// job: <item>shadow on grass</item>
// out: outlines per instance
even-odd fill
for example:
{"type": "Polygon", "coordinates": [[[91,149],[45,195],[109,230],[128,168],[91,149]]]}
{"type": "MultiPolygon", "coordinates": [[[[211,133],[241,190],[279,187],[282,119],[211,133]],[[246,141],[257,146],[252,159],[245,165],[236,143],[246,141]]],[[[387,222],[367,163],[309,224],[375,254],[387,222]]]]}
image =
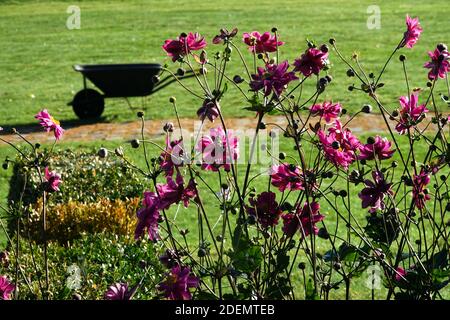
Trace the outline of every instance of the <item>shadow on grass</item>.
{"type": "MultiPolygon", "coordinates": [[[[26,123],[12,125],[2,125],[3,131],[0,131],[0,135],[8,135],[12,134],[13,129],[17,130],[19,133],[26,134],[38,132],[42,132],[42,127],[38,123],[34,122],[26,123]]],[[[63,121],[61,121],[61,126],[65,129],[67,129],[100,123],[110,123],[111,121],[105,117],[101,117],[96,119],[90,119],[86,120],[74,119],[63,121]]]]}

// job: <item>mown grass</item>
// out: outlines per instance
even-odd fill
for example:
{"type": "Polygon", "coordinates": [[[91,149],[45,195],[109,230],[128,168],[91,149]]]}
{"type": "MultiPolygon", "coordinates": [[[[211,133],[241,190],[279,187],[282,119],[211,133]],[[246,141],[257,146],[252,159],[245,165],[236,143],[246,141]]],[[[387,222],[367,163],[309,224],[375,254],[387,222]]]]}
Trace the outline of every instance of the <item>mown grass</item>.
{"type": "MultiPolygon", "coordinates": [[[[448,41],[450,26],[447,22],[450,10],[446,0],[427,1],[378,1],[381,12],[381,29],[367,29],[368,7],[373,1],[363,0],[335,1],[321,0],[309,1],[281,0],[276,2],[267,0],[247,1],[230,0],[225,3],[195,0],[141,1],[110,1],[76,1],[81,10],[81,30],[70,30],[66,29],[66,20],[70,15],[65,11],[72,1],[1,1],[0,6],[0,71],[2,78],[0,89],[0,125],[16,125],[29,123],[30,116],[43,107],[49,108],[62,122],[72,120],[76,117],[67,103],[82,86],[82,76],[71,69],[73,64],[150,62],[171,63],[162,50],[161,45],[165,39],[177,36],[180,32],[197,31],[205,35],[209,42],[221,27],[231,28],[237,26],[241,33],[254,30],[268,31],[274,26],[278,27],[281,39],[287,43],[281,49],[281,57],[290,61],[299,56],[306,46],[306,39],[313,39],[318,43],[326,43],[331,36],[335,38],[345,57],[349,58],[354,51],[358,52],[363,65],[370,72],[377,72],[401,38],[405,29],[405,15],[419,16],[424,31],[420,40],[413,50],[402,50],[408,57],[411,87],[424,87],[426,82],[426,71],[422,66],[428,58],[426,52],[434,48],[437,43],[448,41]]],[[[145,104],[150,118],[173,118],[171,111],[167,106],[171,95],[178,97],[181,117],[193,117],[200,103],[174,85],[143,100],[139,98],[131,99],[133,106],[141,107],[145,104]]],[[[353,81],[345,76],[346,66],[338,60],[336,53],[331,53],[333,83],[322,97],[342,102],[350,111],[359,110],[362,104],[370,101],[362,94],[348,93],[347,88],[353,81]]],[[[394,58],[383,79],[386,85],[379,93],[383,101],[389,106],[396,107],[398,97],[406,92],[399,60],[394,58]]],[[[134,114],[122,99],[106,101],[105,121],[125,121],[134,119],[134,114]]],[[[232,88],[221,105],[226,116],[249,116],[237,90],[232,88]]],[[[231,63],[230,75],[243,72],[236,55],[231,63]]],[[[211,54],[223,47],[210,45],[211,54]]],[[[443,82],[436,89],[440,92],[445,92],[443,82]]],[[[195,86],[194,81],[186,80],[186,85],[195,86]]],[[[246,50],[238,38],[241,49],[246,50]]]]}

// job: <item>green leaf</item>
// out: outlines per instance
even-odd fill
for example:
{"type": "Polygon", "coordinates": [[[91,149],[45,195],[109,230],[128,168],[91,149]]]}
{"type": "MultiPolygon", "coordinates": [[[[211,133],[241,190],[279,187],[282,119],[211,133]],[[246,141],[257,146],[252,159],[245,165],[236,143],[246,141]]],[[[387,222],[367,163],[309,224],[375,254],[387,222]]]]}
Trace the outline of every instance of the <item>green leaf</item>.
{"type": "Polygon", "coordinates": [[[429,269],[442,269],[448,266],[448,252],[445,248],[438,252],[426,263],[429,269]]]}
{"type": "Polygon", "coordinates": [[[277,268],[280,273],[283,270],[288,268],[289,267],[290,257],[285,253],[287,252],[284,252],[277,255],[277,268]]]}
{"type": "Polygon", "coordinates": [[[314,285],[312,279],[310,278],[307,283],[306,288],[306,300],[320,300],[320,298],[317,292],[314,288],[314,285]]]}
{"type": "Polygon", "coordinates": [[[217,300],[217,297],[214,295],[208,292],[199,292],[195,295],[195,299],[198,300],[217,300]]]}
{"type": "Polygon", "coordinates": [[[244,250],[235,251],[232,258],[234,267],[238,270],[246,273],[250,273],[254,271],[261,265],[263,258],[260,246],[253,245],[244,250]]]}

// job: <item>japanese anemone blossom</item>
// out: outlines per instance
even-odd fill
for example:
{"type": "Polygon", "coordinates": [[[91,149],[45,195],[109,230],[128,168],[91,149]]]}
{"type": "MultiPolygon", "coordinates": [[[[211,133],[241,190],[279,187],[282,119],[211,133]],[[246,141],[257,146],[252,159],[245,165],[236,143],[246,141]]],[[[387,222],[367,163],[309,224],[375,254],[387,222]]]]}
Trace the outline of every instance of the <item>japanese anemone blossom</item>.
{"type": "Polygon", "coordinates": [[[356,156],[355,151],[359,149],[361,144],[358,139],[354,136],[349,129],[343,129],[340,121],[336,119],[334,126],[328,129],[328,134],[321,130],[318,131],[318,136],[325,154],[326,159],[333,163],[334,165],[343,167],[344,169],[348,169],[348,166],[356,160],[356,156]]]}
{"type": "Polygon", "coordinates": [[[248,48],[250,52],[254,53],[275,52],[279,46],[281,46],[285,43],[277,40],[275,36],[268,32],[263,33],[262,36],[258,31],[254,31],[250,33],[243,33],[243,39],[244,43],[248,45],[248,48]]]}
{"type": "Polygon", "coordinates": [[[415,206],[419,209],[421,209],[425,207],[425,202],[431,199],[431,198],[426,187],[430,182],[430,173],[427,172],[422,168],[420,173],[417,175],[413,175],[413,180],[412,178],[413,185],[413,189],[412,191],[413,195],[413,199],[415,206]]]}
{"type": "Polygon", "coordinates": [[[166,146],[165,150],[161,153],[160,158],[160,168],[164,171],[166,176],[172,176],[174,173],[174,169],[179,167],[183,165],[184,153],[184,146],[181,139],[172,141],[171,142],[168,135],[166,141],[166,146]]]}
{"type": "Polygon", "coordinates": [[[276,201],[276,194],[272,192],[263,192],[258,195],[256,199],[252,198],[254,197],[249,198],[249,202],[250,206],[247,206],[246,210],[249,215],[254,216],[257,220],[260,226],[264,229],[277,225],[280,216],[282,212],[278,205],[276,201]]]}
{"type": "Polygon", "coordinates": [[[302,173],[298,167],[292,164],[284,163],[285,164],[276,165],[272,166],[271,171],[271,181],[272,185],[278,188],[283,193],[286,189],[293,190],[304,190],[302,173]]]}
{"type": "Polygon", "coordinates": [[[143,207],[137,211],[138,222],[136,226],[135,233],[135,240],[139,239],[143,234],[145,229],[147,229],[150,241],[156,241],[159,239],[158,228],[158,221],[160,217],[159,210],[160,210],[158,196],[154,192],[150,192],[146,191],[148,192],[144,192],[144,198],[142,203],[143,207]]]}
{"type": "Polygon", "coordinates": [[[157,184],[156,189],[157,187],[158,193],[160,198],[158,206],[161,209],[167,209],[173,204],[182,201],[185,208],[187,208],[189,204],[189,200],[192,198],[195,198],[196,194],[195,183],[191,178],[186,188],[184,186],[184,182],[181,174],[178,174],[175,182],[171,176],[167,176],[167,184],[157,184]]]}
{"type": "Polygon", "coordinates": [[[259,67],[257,69],[257,74],[251,75],[252,79],[250,82],[250,86],[253,91],[264,89],[264,96],[269,96],[273,92],[278,98],[285,88],[286,89],[288,84],[292,81],[298,79],[293,72],[288,72],[289,64],[287,60],[279,64],[266,64],[265,68],[259,67]]]}
{"type": "Polygon", "coordinates": [[[399,102],[401,106],[400,112],[400,118],[395,128],[397,132],[401,134],[405,134],[409,128],[419,122],[422,118],[429,110],[423,105],[418,106],[418,93],[414,93],[410,95],[410,98],[404,96],[400,97],[399,102]]]}
{"type": "Polygon", "coordinates": [[[0,276],[0,300],[10,300],[12,292],[15,290],[15,285],[12,284],[6,277],[7,276],[0,276]]]}
{"type": "Polygon", "coordinates": [[[159,255],[159,260],[165,267],[170,268],[174,267],[174,266],[178,265],[179,257],[179,256],[175,250],[168,248],[170,249],[166,249],[164,253],[160,256],[159,255]]]}
{"type": "Polygon", "coordinates": [[[239,146],[238,137],[234,136],[231,130],[227,130],[227,135],[221,126],[216,128],[211,128],[209,136],[203,136],[199,141],[196,147],[196,150],[202,153],[202,168],[206,170],[218,171],[221,166],[226,170],[230,170],[233,161],[237,160],[239,153],[239,146]]]}
{"type": "Polygon", "coordinates": [[[326,101],[322,104],[318,104],[311,106],[310,111],[310,113],[314,116],[319,116],[324,119],[326,123],[330,123],[334,120],[338,119],[339,115],[342,110],[342,106],[338,103],[334,103],[327,101],[326,101]]]}
{"type": "Polygon", "coordinates": [[[407,274],[406,270],[400,267],[397,267],[395,274],[395,280],[398,282],[402,281],[403,279],[407,274]]]}
{"type": "Polygon", "coordinates": [[[237,35],[238,30],[239,29],[235,28],[230,32],[226,29],[222,28],[221,30],[220,28],[220,34],[215,36],[212,41],[214,45],[215,44],[219,44],[223,42],[225,42],[237,35]]]}
{"type": "Polygon", "coordinates": [[[407,29],[404,34],[403,40],[399,47],[403,47],[406,46],[407,48],[411,48],[415,45],[419,38],[421,33],[423,30],[420,25],[418,18],[410,18],[408,14],[406,17],[406,23],[407,29]]]}
{"type": "Polygon", "coordinates": [[[376,158],[380,160],[390,159],[395,151],[396,150],[391,150],[391,142],[387,138],[383,138],[377,135],[374,139],[374,143],[368,143],[364,145],[361,145],[360,150],[359,160],[372,160],[376,158]]]}
{"type": "Polygon", "coordinates": [[[206,117],[207,118],[212,122],[219,116],[220,112],[220,106],[218,102],[219,101],[208,99],[209,98],[205,99],[201,107],[198,109],[197,114],[200,120],[204,121],[206,117]]]}
{"type": "Polygon", "coordinates": [[[295,213],[287,213],[282,216],[283,222],[283,226],[282,230],[286,236],[290,237],[294,236],[297,231],[299,231],[302,237],[306,237],[313,233],[317,235],[319,230],[316,226],[316,224],[324,219],[324,216],[319,213],[320,206],[318,202],[313,202],[309,205],[306,201],[303,208],[299,205],[295,213]]]}
{"type": "Polygon", "coordinates": [[[358,195],[362,202],[362,208],[370,207],[369,212],[373,213],[377,211],[377,209],[381,210],[385,209],[384,197],[389,194],[392,196],[393,192],[391,188],[392,183],[387,183],[385,179],[383,174],[379,171],[373,171],[372,176],[374,181],[367,179],[364,181],[365,187],[358,195]]]}
{"type": "Polygon", "coordinates": [[[60,174],[59,174],[55,171],[50,171],[47,166],[45,169],[44,175],[45,181],[45,188],[47,192],[54,192],[59,191],[59,186],[62,182],[60,174]]]}
{"type": "Polygon", "coordinates": [[[424,64],[425,68],[431,69],[428,74],[428,79],[432,81],[438,78],[445,78],[446,73],[450,72],[450,61],[449,63],[450,56],[449,52],[444,48],[437,48],[433,51],[429,51],[428,54],[432,60],[424,64]]]}
{"type": "Polygon", "coordinates": [[[297,72],[301,72],[306,78],[312,74],[318,75],[321,70],[328,64],[328,53],[316,48],[309,48],[302,54],[300,58],[296,59],[294,63],[295,68],[294,71],[297,72]]]}
{"type": "Polygon", "coordinates": [[[180,35],[177,39],[167,39],[162,47],[169,57],[171,57],[173,62],[174,62],[185,56],[192,51],[200,50],[206,47],[207,44],[203,36],[198,33],[194,33],[190,32],[190,33],[186,35],[184,34],[180,35]]]}
{"type": "Polygon", "coordinates": [[[64,132],[64,129],[60,126],[60,122],[56,120],[51,116],[47,110],[46,108],[35,115],[35,118],[40,121],[39,124],[48,132],[53,131],[56,140],[59,140],[62,136],[64,132]]]}
{"type": "Polygon", "coordinates": [[[171,300],[190,300],[192,296],[189,290],[191,288],[197,288],[199,285],[199,279],[192,274],[190,268],[176,265],[166,275],[166,279],[158,285],[158,290],[163,292],[165,297],[171,300]]]}
{"type": "Polygon", "coordinates": [[[107,300],[130,300],[131,297],[133,292],[129,287],[127,283],[116,283],[112,285],[111,285],[105,293],[104,298],[107,300]]]}

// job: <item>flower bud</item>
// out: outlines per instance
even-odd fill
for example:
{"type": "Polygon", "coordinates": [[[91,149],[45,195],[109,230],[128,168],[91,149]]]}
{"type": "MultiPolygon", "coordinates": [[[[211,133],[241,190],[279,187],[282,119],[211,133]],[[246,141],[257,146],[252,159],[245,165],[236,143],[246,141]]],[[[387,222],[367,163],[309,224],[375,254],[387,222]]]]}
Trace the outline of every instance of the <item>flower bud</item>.
{"type": "Polygon", "coordinates": [[[139,148],[140,144],[140,141],[137,139],[133,139],[131,142],[132,149],[133,148],[139,148]]]}
{"type": "Polygon", "coordinates": [[[399,60],[402,62],[406,60],[406,56],[402,54],[399,56],[399,60]]]}
{"type": "Polygon", "coordinates": [[[286,153],[282,152],[280,153],[279,154],[279,158],[280,160],[284,160],[286,157],[286,153]]]}
{"type": "Polygon", "coordinates": [[[368,114],[372,112],[372,106],[368,104],[367,104],[363,105],[363,106],[361,110],[363,113],[367,113],[368,114]]]}
{"type": "Polygon", "coordinates": [[[175,103],[176,102],[176,98],[173,96],[169,98],[169,102],[171,103],[175,103]]]}
{"type": "Polygon", "coordinates": [[[75,292],[72,296],[72,300],[82,300],[82,296],[80,294],[76,293],[75,292]]]}
{"type": "Polygon", "coordinates": [[[139,111],[138,113],[137,111],[137,117],[139,118],[143,118],[145,114],[144,113],[143,111],[139,111]]]}
{"type": "Polygon", "coordinates": [[[306,266],[307,265],[303,262],[301,262],[298,264],[298,268],[301,270],[305,270],[306,266]]]}
{"type": "Polygon", "coordinates": [[[173,132],[174,128],[174,124],[171,122],[167,122],[163,127],[164,132],[173,132]]]}
{"type": "Polygon", "coordinates": [[[276,33],[278,29],[275,27],[274,27],[271,29],[272,33],[276,33]]]}
{"type": "Polygon", "coordinates": [[[329,39],[329,43],[332,45],[334,45],[336,41],[334,38],[330,38],[332,39],[329,39]]]}
{"type": "Polygon", "coordinates": [[[121,157],[125,156],[124,155],[123,148],[121,147],[119,147],[115,149],[115,152],[116,156],[121,157]]]}
{"type": "Polygon", "coordinates": [[[367,140],[367,144],[374,144],[375,142],[375,138],[373,137],[369,137],[367,140]]]}
{"type": "Polygon", "coordinates": [[[346,73],[348,77],[354,77],[355,75],[354,71],[352,70],[354,69],[348,69],[346,73]]]}
{"type": "Polygon", "coordinates": [[[108,150],[105,148],[100,148],[98,152],[98,156],[101,158],[106,158],[108,155],[108,150]]]}
{"type": "Polygon", "coordinates": [[[184,76],[185,74],[185,70],[182,68],[178,68],[176,74],[179,76],[184,76]]]}
{"type": "Polygon", "coordinates": [[[233,81],[237,84],[239,84],[243,82],[245,80],[243,79],[238,75],[236,75],[233,77],[233,81]]]}
{"type": "Polygon", "coordinates": [[[333,149],[337,150],[338,149],[340,148],[340,143],[337,141],[333,141],[331,145],[333,149]]]}
{"type": "Polygon", "coordinates": [[[440,52],[445,51],[447,51],[448,50],[446,44],[442,43],[439,43],[437,46],[437,48],[440,52]]]}
{"type": "Polygon", "coordinates": [[[329,51],[329,49],[327,45],[326,44],[322,44],[319,49],[323,52],[325,52],[325,53],[329,51]]]}
{"type": "Polygon", "coordinates": [[[207,251],[203,248],[200,248],[198,251],[198,257],[205,257],[207,255],[207,251]]]}
{"type": "Polygon", "coordinates": [[[266,124],[264,122],[260,122],[259,127],[259,129],[263,130],[266,129],[266,124]]]}

